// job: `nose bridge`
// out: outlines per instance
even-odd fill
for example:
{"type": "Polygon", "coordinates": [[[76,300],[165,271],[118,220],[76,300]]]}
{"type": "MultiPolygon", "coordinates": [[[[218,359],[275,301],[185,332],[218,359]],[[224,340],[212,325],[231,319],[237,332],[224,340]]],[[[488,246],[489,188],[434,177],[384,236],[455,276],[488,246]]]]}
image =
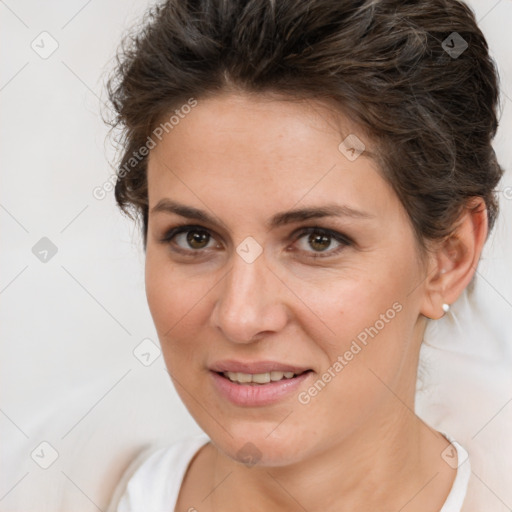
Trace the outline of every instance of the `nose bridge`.
{"type": "Polygon", "coordinates": [[[275,331],[281,329],[286,322],[286,314],[284,306],[281,302],[277,279],[267,265],[266,257],[262,253],[253,259],[244,257],[254,248],[248,247],[241,243],[233,257],[231,269],[225,279],[214,307],[213,317],[214,325],[223,332],[224,336],[234,342],[243,343],[249,342],[258,334],[265,331],[275,331]]]}

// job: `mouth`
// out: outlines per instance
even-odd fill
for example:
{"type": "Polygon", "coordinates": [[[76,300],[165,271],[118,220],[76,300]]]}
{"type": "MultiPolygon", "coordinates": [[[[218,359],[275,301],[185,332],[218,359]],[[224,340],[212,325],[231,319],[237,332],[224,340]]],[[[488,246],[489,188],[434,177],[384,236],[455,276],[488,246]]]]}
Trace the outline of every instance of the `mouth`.
{"type": "Polygon", "coordinates": [[[226,361],[210,367],[210,374],[212,378],[214,388],[217,392],[219,397],[237,406],[246,407],[265,406],[277,403],[289,398],[298,392],[299,387],[315,373],[312,369],[272,362],[245,363],[230,361],[226,361]]]}
{"type": "Polygon", "coordinates": [[[253,374],[249,373],[227,371],[225,372],[217,372],[219,375],[228,379],[232,382],[242,385],[254,385],[258,386],[267,384],[271,382],[276,382],[293,379],[313,370],[305,370],[297,373],[289,371],[274,371],[262,373],[257,373],[253,374]]]}

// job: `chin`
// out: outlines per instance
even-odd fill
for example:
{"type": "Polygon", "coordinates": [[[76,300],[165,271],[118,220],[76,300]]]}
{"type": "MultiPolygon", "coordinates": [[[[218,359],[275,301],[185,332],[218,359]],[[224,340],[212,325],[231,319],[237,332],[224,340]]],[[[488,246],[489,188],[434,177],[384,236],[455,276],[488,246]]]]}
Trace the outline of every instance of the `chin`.
{"type": "Polygon", "coordinates": [[[296,431],[293,436],[283,430],[280,436],[268,435],[276,425],[270,428],[265,428],[263,433],[261,428],[253,429],[242,427],[228,429],[232,437],[224,432],[209,435],[217,449],[232,460],[250,467],[255,466],[277,467],[290,465],[301,461],[304,457],[306,448],[303,442],[296,438],[296,431]]]}

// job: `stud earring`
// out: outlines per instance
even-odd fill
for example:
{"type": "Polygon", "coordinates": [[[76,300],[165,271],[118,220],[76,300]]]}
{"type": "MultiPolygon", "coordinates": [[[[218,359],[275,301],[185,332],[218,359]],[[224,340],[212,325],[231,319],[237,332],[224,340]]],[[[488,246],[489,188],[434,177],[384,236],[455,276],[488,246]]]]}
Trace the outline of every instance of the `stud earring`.
{"type": "Polygon", "coordinates": [[[446,303],[443,303],[442,308],[445,314],[450,310],[450,305],[446,303]]]}

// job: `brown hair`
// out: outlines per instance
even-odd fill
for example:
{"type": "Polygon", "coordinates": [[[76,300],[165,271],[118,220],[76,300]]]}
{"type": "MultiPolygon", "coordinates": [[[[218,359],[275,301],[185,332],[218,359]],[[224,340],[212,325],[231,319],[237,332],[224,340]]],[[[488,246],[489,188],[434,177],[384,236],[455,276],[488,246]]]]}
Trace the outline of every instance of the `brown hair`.
{"type": "Polygon", "coordinates": [[[483,197],[488,210],[489,233],[499,210],[494,190],[503,174],[491,144],[497,129],[498,74],[485,40],[469,7],[455,0],[170,0],[148,9],[140,26],[123,41],[116,60],[116,68],[107,85],[110,102],[115,113],[112,125],[122,130],[122,155],[117,170],[115,197],[120,208],[132,218],[141,217],[145,248],[147,239],[148,213],[147,180],[147,146],[151,133],[162,119],[193,98],[201,99],[233,88],[249,93],[276,93],[290,98],[325,100],[351,115],[375,142],[382,171],[407,211],[421,246],[428,240],[440,239],[449,235],[472,196],[483,197]]]}

